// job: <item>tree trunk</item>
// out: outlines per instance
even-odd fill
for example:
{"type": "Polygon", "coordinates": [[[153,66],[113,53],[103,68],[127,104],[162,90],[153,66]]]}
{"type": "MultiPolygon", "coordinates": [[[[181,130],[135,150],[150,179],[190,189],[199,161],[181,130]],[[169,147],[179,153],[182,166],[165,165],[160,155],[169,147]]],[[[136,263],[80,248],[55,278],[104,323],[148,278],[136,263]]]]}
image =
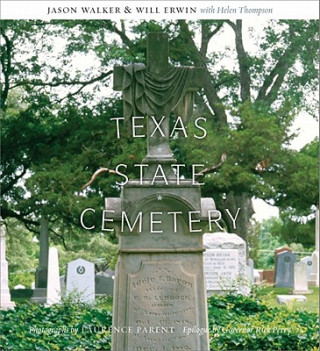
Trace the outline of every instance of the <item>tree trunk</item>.
{"type": "Polygon", "coordinates": [[[227,227],[228,233],[234,233],[238,235],[247,242],[247,236],[250,223],[250,219],[254,212],[251,197],[246,193],[235,194],[232,190],[227,196],[225,200],[220,200],[217,205],[218,205],[218,210],[222,212],[222,217],[227,227]],[[235,218],[238,211],[238,215],[234,223],[230,216],[228,212],[235,218]]]}

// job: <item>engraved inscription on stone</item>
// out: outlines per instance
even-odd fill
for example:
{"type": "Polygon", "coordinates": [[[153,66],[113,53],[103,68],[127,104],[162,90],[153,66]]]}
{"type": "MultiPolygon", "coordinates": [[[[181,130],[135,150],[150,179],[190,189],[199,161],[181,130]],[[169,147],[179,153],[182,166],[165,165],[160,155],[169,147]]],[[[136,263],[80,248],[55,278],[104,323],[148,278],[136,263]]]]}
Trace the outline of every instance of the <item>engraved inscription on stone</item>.
{"type": "Polygon", "coordinates": [[[184,271],[181,262],[173,261],[169,261],[153,262],[143,261],[140,271],[135,274],[129,274],[128,281],[128,297],[129,305],[127,319],[127,326],[131,328],[131,332],[127,334],[127,350],[134,351],[144,350],[149,351],[176,351],[181,350],[190,351],[199,349],[199,336],[194,334],[187,334],[188,328],[197,327],[201,327],[205,328],[207,326],[197,326],[197,318],[198,314],[197,305],[195,299],[196,293],[195,274],[189,274],[184,271]]]}
{"type": "Polygon", "coordinates": [[[238,266],[238,250],[234,249],[208,249],[203,253],[204,267],[204,272],[207,290],[223,290],[225,286],[227,288],[236,278],[238,274],[239,267],[238,266]]]}

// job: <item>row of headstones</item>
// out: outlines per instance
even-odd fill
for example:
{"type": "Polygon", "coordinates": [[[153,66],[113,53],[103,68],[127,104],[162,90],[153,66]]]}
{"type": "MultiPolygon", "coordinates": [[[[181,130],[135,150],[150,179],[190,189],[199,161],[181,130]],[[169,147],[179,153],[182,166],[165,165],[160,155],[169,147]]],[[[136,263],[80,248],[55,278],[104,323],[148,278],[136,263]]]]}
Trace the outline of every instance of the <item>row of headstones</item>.
{"type": "Polygon", "coordinates": [[[284,251],[276,255],[276,260],[275,283],[276,287],[284,287],[293,288],[295,293],[309,293],[308,286],[308,282],[310,279],[312,272],[312,260],[311,256],[303,257],[300,262],[297,262],[297,255],[289,251],[284,251]]]}
{"type": "Polygon", "coordinates": [[[99,274],[95,275],[94,263],[85,260],[80,258],[76,260],[72,261],[67,264],[67,270],[66,277],[60,278],[59,273],[58,250],[53,247],[49,249],[48,270],[47,289],[45,289],[45,300],[38,299],[38,297],[33,297],[30,301],[37,302],[45,302],[46,305],[49,305],[60,302],[61,298],[64,293],[67,296],[73,295],[75,299],[85,302],[93,302],[95,299],[96,281],[99,285],[99,290],[101,282],[105,291],[113,291],[113,281],[112,277],[108,277],[108,282],[111,286],[111,288],[107,286],[103,274],[99,274]],[[110,282],[112,279],[112,285],[110,282]]]}

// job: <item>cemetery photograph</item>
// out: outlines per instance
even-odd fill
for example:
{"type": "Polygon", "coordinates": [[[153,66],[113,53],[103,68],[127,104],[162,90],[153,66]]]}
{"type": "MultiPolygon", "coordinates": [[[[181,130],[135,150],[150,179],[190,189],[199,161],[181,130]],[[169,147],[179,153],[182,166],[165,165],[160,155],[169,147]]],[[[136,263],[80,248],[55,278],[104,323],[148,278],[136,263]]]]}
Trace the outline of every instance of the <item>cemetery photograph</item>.
{"type": "MultiPolygon", "coordinates": [[[[55,350],[86,351],[97,350],[124,351],[286,351],[319,351],[319,145],[318,126],[319,92],[319,21],[302,19],[192,19],[114,19],[105,19],[2,20],[0,24],[1,48],[1,130],[0,305],[0,351],[55,350]]],[[[48,14],[68,9],[70,17],[76,8],[47,7],[48,14]]],[[[118,13],[117,7],[104,7],[108,13],[118,13]]],[[[138,11],[158,11],[152,6],[138,11]]],[[[189,15],[196,8],[184,7],[189,15]]]]}

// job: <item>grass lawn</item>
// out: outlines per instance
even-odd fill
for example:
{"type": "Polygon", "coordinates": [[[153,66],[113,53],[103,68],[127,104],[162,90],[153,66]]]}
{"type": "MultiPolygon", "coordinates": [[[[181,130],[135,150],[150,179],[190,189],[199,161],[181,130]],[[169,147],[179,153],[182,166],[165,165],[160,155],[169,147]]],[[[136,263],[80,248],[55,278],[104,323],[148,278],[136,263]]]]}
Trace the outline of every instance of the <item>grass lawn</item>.
{"type": "MultiPolygon", "coordinates": [[[[308,287],[313,292],[310,294],[306,294],[307,302],[294,302],[288,306],[294,310],[298,309],[298,310],[311,312],[319,314],[319,287],[308,287]]],[[[257,292],[257,296],[261,299],[270,302],[272,306],[276,307],[281,306],[276,302],[277,295],[292,295],[292,288],[281,288],[269,287],[265,287],[257,292]]]]}

